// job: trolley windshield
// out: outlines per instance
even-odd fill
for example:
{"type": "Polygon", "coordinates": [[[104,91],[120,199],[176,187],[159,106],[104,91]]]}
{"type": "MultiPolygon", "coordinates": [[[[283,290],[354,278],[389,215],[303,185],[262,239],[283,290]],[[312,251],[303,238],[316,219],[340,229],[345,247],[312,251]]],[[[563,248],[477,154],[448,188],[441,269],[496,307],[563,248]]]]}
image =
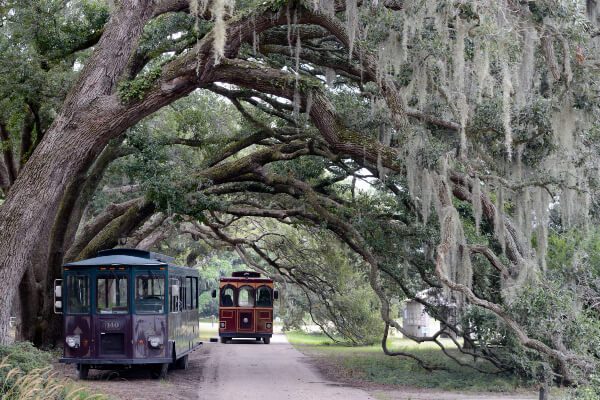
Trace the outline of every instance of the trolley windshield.
{"type": "Polygon", "coordinates": [[[85,274],[72,275],[70,274],[66,276],[66,308],[65,312],[68,314],[90,314],[90,294],[91,290],[90,283],[90,276],[85,274]]]}
{"type": "Polygon", "coordinates": [[[165,309],[165,275],[148,272],[150,273],[138,274],[135,277],[135,295],[134,302],[135,312],[142,314],[164,313],[165,309]]]}
{"type": "Polygon", "coordinates": [[[101,275],[97,276],[96,287],[96,312],[102,314],[124,314],[129,312],[128,300],[129,288],[127,275],[114,273],[109,275],[101,275]]]}

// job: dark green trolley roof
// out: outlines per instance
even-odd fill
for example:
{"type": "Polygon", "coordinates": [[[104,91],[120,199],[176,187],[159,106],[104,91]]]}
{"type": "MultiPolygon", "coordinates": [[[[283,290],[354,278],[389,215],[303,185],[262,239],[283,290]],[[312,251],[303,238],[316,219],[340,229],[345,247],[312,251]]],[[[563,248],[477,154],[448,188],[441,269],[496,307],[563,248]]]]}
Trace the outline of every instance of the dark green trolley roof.
{"type": "Polygon", "coordinates": [[[63,265],[66,267],[79,267],[102,266],[118,266],[122,265],[131,266],[175,266],[173,258],[165,255],[144,250],[123,248],[121,249],[115,249],[103,250],[99,252],[97,257],[70,263],[63,265]]]}

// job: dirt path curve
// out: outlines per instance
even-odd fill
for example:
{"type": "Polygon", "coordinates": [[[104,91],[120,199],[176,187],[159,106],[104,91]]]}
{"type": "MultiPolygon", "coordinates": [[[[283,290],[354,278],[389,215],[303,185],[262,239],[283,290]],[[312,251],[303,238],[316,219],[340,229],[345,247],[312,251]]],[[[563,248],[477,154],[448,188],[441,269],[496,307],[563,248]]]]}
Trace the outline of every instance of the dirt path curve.
{"type": "Polygon", "coordinates": [[[359,400],[376,399],[363,390],[325,380],[307,364],[308,358],[296,350],[287,341],[284,335],[274,334],[270,345],[266,345],[259,341],[239,340],[226,344],[209,344],[215,347],[210,353],[203,368],[203,381],[199,388],[199,399],[208,399],[231,400],[237,399],[252,400],[283,399],[306,400],[359,400]]]}

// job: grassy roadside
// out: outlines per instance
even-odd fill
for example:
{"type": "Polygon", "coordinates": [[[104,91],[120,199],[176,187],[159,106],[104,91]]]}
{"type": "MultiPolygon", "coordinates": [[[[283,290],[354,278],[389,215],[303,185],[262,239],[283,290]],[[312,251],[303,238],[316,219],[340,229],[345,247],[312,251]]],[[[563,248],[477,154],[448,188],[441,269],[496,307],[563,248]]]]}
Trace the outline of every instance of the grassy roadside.
{"type": "Polygon", "coordinates": [[[199,326],[199,340],[203,341],[207,341],[213,337],[218,337],[218,320],[213,324],[209,318],[207,319],[201,319],[199,326]]]}
{"type": "Polygon", "coordinates": [[[52,352],[47,352],[34,348],[29,342],[16,342],[10,345],[0,345],[0,398],[4,400],[25,400],[30,399],[59,400],[112,400],[113,398],[89,388],[75,383],[68,379],[58,379],[49,361],[55,356],[52,352]]]}
{"type": "MultiPolygon", "coordinates": [[[[412,353],[429,364],[441,368],[429,373],[414,360],[403,357],[392,357],[384,355],[380,345],[353,347],[337,345],[323,334],[299,332],[286,332],[288,339],[300,352],[317,360],[328,373],[332,373],[337,379],[359,381],[393,386],[397,385],[444,390],[484,392],[509,392],[531,390],[526,383],[511,375],[505,375],[482,373],[468,367],[458,365],[444,355],[437,345],[430,343],[417,344],[409,340],[397,338],[391,338],[388,342],[389,350],[400,350],[412,353]]],[[[450,340],[443,340],[443,344],[448,348],[448,352],[466,364],[475,365],[482,370],[494,371],[489,364],[479,361],[475,363],[471,357],[460,354],[450,340]]]]}

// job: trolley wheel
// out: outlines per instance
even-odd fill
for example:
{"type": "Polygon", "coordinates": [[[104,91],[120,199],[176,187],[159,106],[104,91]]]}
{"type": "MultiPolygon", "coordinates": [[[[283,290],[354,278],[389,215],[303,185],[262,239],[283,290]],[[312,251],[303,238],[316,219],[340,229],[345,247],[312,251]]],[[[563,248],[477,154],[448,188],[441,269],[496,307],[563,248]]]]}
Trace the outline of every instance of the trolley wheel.
{"type": "Polygon", "coordinates": [[[152,378],[157,379],[164,379],[166,378],[169,365],[169,363],[164,363],[160,364],[156,364],[151,367],[151,374],[152,378]]]}
{"type": "Polygon", "coordinates": [[[189,359],[188,355],[186,355],[176,360],[175,364],[175,368],[178,369],[186,370],[188,367],[189,363],[189,359]]]}
{"type": "Polygon", "coordinates": [[[86,380],[88,377],[89,369],[89,365],[87,364],[75,364],[76,377],[80,380],[86,380]]]}
{"type": "Polygon", "coordinates": [[[263,340],[265,344],[269,344],[270,342],[270,337],[264,337],[263,340]]]}
{"type": "Polygon", "coordinates": [[[228,338],[225,337],[221,337],[220,340],[220,342],[224,344],[228,342],[228,338]]]}

